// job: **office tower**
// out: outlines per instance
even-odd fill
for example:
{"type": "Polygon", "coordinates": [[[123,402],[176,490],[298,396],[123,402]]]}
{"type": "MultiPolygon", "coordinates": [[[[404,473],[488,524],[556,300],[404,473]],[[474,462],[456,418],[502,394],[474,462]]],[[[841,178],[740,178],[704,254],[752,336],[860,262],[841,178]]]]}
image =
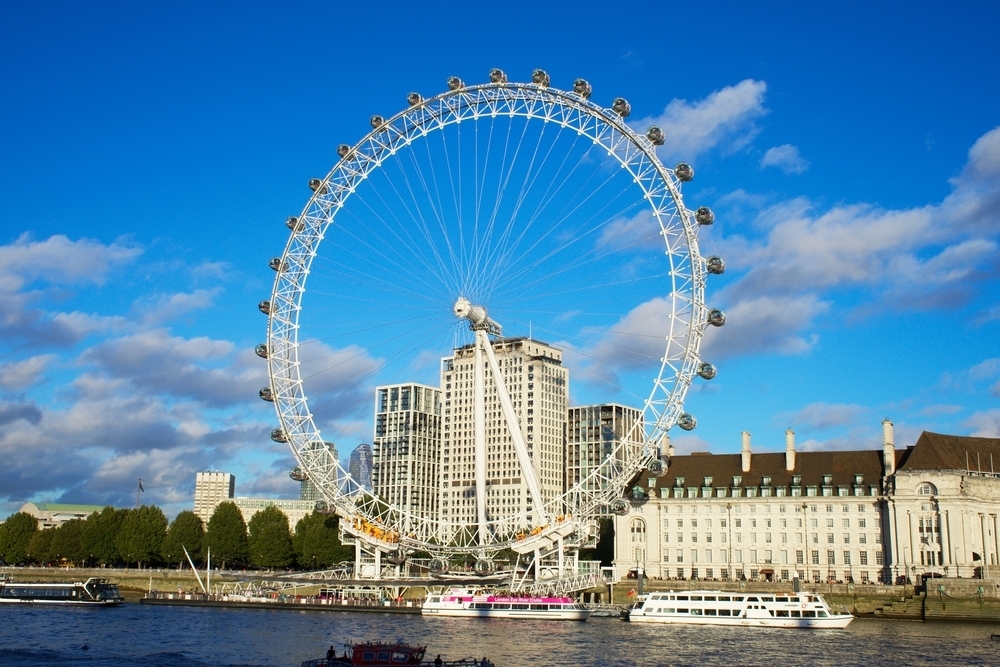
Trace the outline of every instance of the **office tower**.
{"type": "Polygon", "coordinates": [[[351,452],[349,467],[349,473],[352,479],[356,482],[363,488],[371,492],[372,488],[372,472],[373,460],[372,449],[369,444],[361,444],[351,452]]]}
{"type": "Polygon", "coordinates": [[[216,507],[222,502],[233,498],[235,491],[235,476],[229,473],[217,472],[197,472],[196,477],[194,511],[206,525],[211,517],[216,507]]]}
{"type": "MultiPolygon", "coordinates": [[[[496,338],[492,345],[518,420],[523,430],[526,445],[545,503],[561,495],[564,489],[565,447],[569,373],[562,363],[562,352],[542,342],[526,338],[496,338]]],[[[473,374],[474,370],[474,346],[470,344],[455,350],[453,356],[442,359],[441,384],[444,394],[444,417],[441,467],[441,520],[449,522],[451,532],[477,521],[475,466],[473,374]]],[[[530,492],[522,474],[489,366],[485,361],[485,382],[487,473],[487,520],[527,513],[531,508],[530,492]]]]}
{"type": "Polygon", "coordinates": [[[586,479],[597,469],[602,469],[598,478],[590,480],[586,486],[587,490],[600,490],[601,478],[607,479],[616,475],[624,461],[624,451],[619,450],[619,456],[611,460],[609,458],[619,442],[627,441],[633,455],[641,448],[644,438],[643,414],[641,410],[617,404],[601,404],[569,408],[568,412],[566,478],[566,488],[574,487],[586,479]]]}
{"type": "Polygon", "coordinates": [[[372,452],[372,488],[374,493],[394,507],[420,516],[432,518],[437,517],[441,427],[441,392],[438,388],[412,383],[376,387],[375,425],[372,452]]]}

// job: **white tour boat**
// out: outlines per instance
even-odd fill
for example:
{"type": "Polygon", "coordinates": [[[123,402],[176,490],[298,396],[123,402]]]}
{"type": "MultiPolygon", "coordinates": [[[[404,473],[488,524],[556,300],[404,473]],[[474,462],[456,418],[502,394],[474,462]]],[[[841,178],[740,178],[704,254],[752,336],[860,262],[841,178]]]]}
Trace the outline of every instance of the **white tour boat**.
{"type": "Polygon", "coordinates": [[[820,594],[812,593],[737,593],[721,591],[693,590],[660,592],[650,594],[628,611],[626,619],[632,622],[655,623],[808,628],[844,628],[854,619],[850,613],[833,612],[820,594]]]}
{"type": "Polygon", "coordinates": [[[479,617],[585,621],[590,615],[590,610],[579,604],[569,597],[532,597],[512,595],[500,595],[480,593],[472,590],[455,588],[444,594],[430,594],[422,606],[422,614],[453,617],[479,617]]]}
{"type": "Polygon", "coordinates": [[[91,578],[84,582],[15,582],[8,580],[0,580],[0,603],[23,603],[104,606],[116,606],[125,602],[116,585],[102,578],[91,578]]]}

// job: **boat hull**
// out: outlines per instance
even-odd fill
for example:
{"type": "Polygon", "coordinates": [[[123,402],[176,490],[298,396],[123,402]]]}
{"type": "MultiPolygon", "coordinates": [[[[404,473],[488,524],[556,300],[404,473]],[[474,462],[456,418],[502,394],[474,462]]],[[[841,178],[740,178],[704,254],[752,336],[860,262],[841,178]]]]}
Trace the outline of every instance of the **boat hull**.
{"type": "Polygon", "coordinates": [[[478,618],[499,618],[545,620],[578,621],[586,621],[590,615],[590,610],[580,609],[553,611],[509,610],[456,609],[429,609],[425,607],[421,613],[427,616],[478,618]]]}
{"type": "Polygon", "coordinates": [[[827,618],[806,619],[800,618],[734,618],[716,617],[688,618],[654,615],[639,615],[632,613],[626,618],[631,623],[648,623],[690,625],[701,625],[751,627],[838,629],[844,628],[853,621],[853,616],[849,615],[835,616],[827,618]]]}

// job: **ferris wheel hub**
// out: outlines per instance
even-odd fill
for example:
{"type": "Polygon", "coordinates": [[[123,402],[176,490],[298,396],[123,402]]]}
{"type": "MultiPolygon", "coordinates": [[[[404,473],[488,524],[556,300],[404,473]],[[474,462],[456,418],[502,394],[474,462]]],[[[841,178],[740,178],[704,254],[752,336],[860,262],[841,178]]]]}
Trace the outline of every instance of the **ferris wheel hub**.
{"type": "Polygon", "coordinates": [[[499,328],[499,325],[489,318],[485,307],[477,305],[473,305],[466,297],[460,296],[456,301],[453,307],[453,311],[456,317],[469,320],[471,329],[475,330],[481,328],[486,329],[499,328]]]}

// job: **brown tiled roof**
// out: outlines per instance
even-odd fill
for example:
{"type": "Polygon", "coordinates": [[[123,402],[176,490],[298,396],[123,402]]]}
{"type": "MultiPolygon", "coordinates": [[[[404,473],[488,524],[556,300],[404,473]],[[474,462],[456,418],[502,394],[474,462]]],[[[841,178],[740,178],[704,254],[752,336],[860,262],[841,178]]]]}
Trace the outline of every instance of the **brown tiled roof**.
{"type": "MultiPolygon", "coordinates": [[[[831,486],[853,486],[856,473],[863,475],[863,485],[879,484],[883,475],[882,449],[855,451],[796,451],[794,471],[785,471],[785,453],[752,453],[750,472],[743,473],[741,467],[741,454],[725,454],[715,455],[703,452],[671,458],[667,474],[657,480],[656,488],[675,487],[677,477],[684,477],[684,487],[701,487],[705,477],[713,477],[712,487],[730,486],[734,476],[742,476],[742,486],[761,486],[763,476],[771,476],[771,487],[791,486],[792,475],[801,475],[801,486],[823,486],[823,475],[833,475],[831,486]]],[[[643,487],[648,488],[644,479],[643,487]]]]}
{"type": "Polygon", "coordinates": [[[979,470],[986,472],[993,470],[1000,472],[1000,439],[947,435],[925,432],[921,434],[914,446],[908,450],[899,470],[979,470]]]}

